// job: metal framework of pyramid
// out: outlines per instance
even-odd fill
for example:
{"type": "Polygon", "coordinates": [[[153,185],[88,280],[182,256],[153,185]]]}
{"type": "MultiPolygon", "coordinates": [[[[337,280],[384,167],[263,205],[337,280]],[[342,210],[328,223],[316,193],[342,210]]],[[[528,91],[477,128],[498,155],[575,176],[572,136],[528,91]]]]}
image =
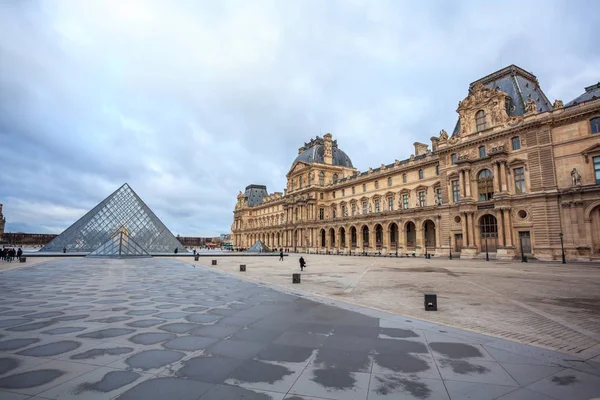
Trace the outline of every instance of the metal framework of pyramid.
{"type": "Polygon", "coordinates": [[[257,240],[251,247],[247,249],[247,252],[269,252],[271,251],[268,246],[265,245],[261,240],[257,240]]]}
{"type": "Polygon", "coordinates": [[[89,257],[97,257],[120,258],[134,258],[152,257],[143,248],[132,239],[124,232],[122,231],[117,233],[106,242],[86,256],[89,257]]]}
{"type": "Polygon", "coordinates": [[[124,233],[129,239],[133,239],[136,244],[148,253],[173,253],[176,248],[181,252],[185,252],[185,248],[160,220],[126,182],[118,189],[40,250],[42,252],[62,252],[65,247],[70,252],[85,252],[90,253],[107,243],[120,232],[124,233]]]}

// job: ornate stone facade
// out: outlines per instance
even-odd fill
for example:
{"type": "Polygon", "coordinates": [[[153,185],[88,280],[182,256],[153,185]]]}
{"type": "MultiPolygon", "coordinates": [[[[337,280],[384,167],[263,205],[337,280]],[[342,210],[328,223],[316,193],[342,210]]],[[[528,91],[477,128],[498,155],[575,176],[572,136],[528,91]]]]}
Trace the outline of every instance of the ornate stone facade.
{"type": "Polygon", "coordinates": [[[431,139],[431,147],[415,142],[415,153],[407,159],[361,172],[352,167],[350,160],[339,162],[330,155],[334,143],[330,134],[305,144],[287,175],[286,192],[266,195],[260,204],[249,206],[247,197],[241,191],[237,198],[232,229],[233,247],[247,248],[259,239],[271,247],[313,252],[348,253],[353,252],[449,255],[450,251],[462,258],[482,257],[486,249],[493,259],[513,259],[522,252],[542,260],[560,260],[562,246],[568,260],[600,260],[600,132],[600,98],[588,95],[585,101],[574,101],[565,105],[557,99],[552,106],[541,90],[535,76],[515,66],[510,66],[472,83],[468,95],[458,106],[459,121],[451,136],[444,130],[431,139]],[[311,151],[315,159],[305,156],[311,151]]]}
{"type": "Polygon", "coordinates": [[[0,237],[4,234],[5,228],[6,219],[4,216],[2,212],[3,206],[3,204],[0,204],[0,237]]]}

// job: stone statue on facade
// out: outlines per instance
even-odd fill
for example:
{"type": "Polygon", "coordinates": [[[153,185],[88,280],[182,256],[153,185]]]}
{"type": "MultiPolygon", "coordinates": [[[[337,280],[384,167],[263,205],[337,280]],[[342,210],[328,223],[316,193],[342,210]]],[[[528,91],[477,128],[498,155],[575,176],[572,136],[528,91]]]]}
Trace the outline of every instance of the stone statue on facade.
{"type": "Polygon", "coordinates": [[[563,101],[556,99],[553,105],[553,109],[559,109],[564,107],[563,101]]]}
{"type": "Polygon", "coordinates": [[[443,128],[440,132],[439,138],[442,142],[443,141],[448,139],[448,135],[446,131],[443,128]]]}
{"type": "Polygon", "coordinates": [[[499,102],[498,101],[494,101],[492,109],[492,123],[495,125],[500,125],[504,124],[507,120],[508,116],[505,110],[501,107],[499,102]]]}
{"type": "Polygon", "coordinates": [[[368,206],[368,212],[369,214],[372,213],[372,206],[370,203],[368,206]]]}
{"type": "Polygon", "coordinates": [[[537,112],[537,105],[535,101],[531,99],[529,99],[526,101],[525,108],[525,114],[533,114],[537,112]]]}
{"type": "Polygon", "coordinates": [[[577,170],[576,169],[574,167],[571,173],[572,181],[572,185],[575,186],[581,185],[581,176],[577,170]]]}

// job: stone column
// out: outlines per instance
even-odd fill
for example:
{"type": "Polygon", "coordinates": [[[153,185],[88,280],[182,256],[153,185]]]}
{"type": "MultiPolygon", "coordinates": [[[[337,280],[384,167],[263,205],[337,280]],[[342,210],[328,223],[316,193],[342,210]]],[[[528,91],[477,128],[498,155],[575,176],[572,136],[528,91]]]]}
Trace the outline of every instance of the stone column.
{"type": "Polygon", "coordinates": [[[513,240],[511,218],[511,212],[510,208],[503,210],[504,216],[504,226],[505,242],[505,246],[510,247],[514,246],[513,240]]]}
{"type": "Polygon", "coordinates": [[[468,219],[467,227],[469,232],[470,242],[470,246],[477,246],[477,237],[475,236],[474,227],[474,214],[472,213],[467,213],[468,219]]]}
{"type": "Polygon", "coordinates": [[[494,193],[498,193],[500,190],[499,171],[498,163],[494,163],[493,166],[493,183],[494,193]]]}
{"type": "Polygon", "coordinates": [[[465,171],[465,189],[466,197],[471,198],[472,194],[471,187],[471,173],[470,169],[469,169],[465,171]]]}
{"type": "Polygon", "coordinates": [[[406,247],[405,240],[405,228],[401,222],[399,221],[397,222],[398,228],[398,235],[397,239],[398,243],[398,248],[404,248],[406,247]]]}
{"type": "Polygon", "coordinates": [[[459,179],[461,198],[467,197],[466,196],[466,191],[465,176],[465,172],[464,170],[460,170],[459,173],[459,179]]]}
{"type": "Polygon", "coordinates": [[[499,209],[496,216],[497,220],[498,238],[498,247],[502,247],[502,249],[505,245],[504,232],[503,220],[504,222],[503,215],[503,209],[499,209]]]}
{"type": "Polygon", "coordinates": [[[501,173],[500,172],[502,182],[501,184],[503,193],[508,191],[508,178],[507,174],[506,161],[502,161],[500,165],[500,169],[501,173]]]}
{"type": "Polygon", "coordinates": [[[434,230],[435,228],[435,238],[436,252],[439,248],[441,251],[442,246],[441,237],[441,231],[440,222],[441,220],[439,216],[435,219],[435,225],[434,230]]]}
{"type": "Polygon", "coordinates": [[[467,213],[462,213],[461,223],[462,227],[463,242],[463,246],[466,247],[470,246],[471,239],[468,232],[468,218],[467,213]]]}
{"type": "Polygon", "coordinates": [[[424,231],[422,225],[420,221],[415,223],[416,227],[416,238],[415,242],[416,250],[417,254],[424,254],[424,245],[425,247],[424,238],[424,231]]]}

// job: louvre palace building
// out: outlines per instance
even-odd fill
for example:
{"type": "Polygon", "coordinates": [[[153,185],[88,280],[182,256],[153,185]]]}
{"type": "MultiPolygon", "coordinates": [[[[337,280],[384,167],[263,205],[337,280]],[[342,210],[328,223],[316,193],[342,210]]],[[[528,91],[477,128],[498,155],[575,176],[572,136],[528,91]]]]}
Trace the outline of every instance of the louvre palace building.
{"type": "Polygon", "coordinates": [[[512,65],[471,83],[466,97],[457,105],[458,121],[451,134],[443,130],[430,139],[430,144],[414,142],[414,153],[409,158],[358,171],[330,133],[311,140],[300,147],[287,175],[287,189],[269,194],[265,185],[250,185],[237,196],[232,227],[233,247],[246,249],[259,240],[271,248],[288,248],[292,251],[337,254],[425,254],[466,258],[483,257],[487,249],[490,258],[509,260],[524,254],[542,260],[561,260],[563,250],[567,260],[600,260],[600,83],[585,88],[585,92],[570,102],[548,101],[534,74],[512,65]]]}

